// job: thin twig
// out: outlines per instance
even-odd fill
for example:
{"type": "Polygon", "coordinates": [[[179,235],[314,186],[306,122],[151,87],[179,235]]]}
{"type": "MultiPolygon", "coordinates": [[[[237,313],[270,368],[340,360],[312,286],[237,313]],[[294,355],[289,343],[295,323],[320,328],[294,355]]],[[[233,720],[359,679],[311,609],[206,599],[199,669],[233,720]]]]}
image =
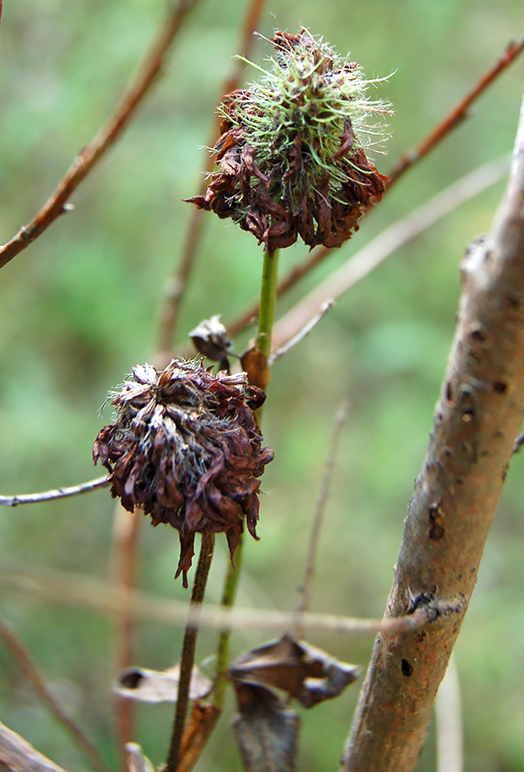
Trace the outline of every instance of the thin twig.
{"type": "Polygon", "coordinates": [[[206,532],[202,534],[199,560],[195,575],[191,598],[191,603],[184,638],[181,657],[177,698],[174,723],[166,765],[165,772],[177,772],[181,760],[180,753],[183,734],[189,701],[189,693],[194,664],[200,613],[205,594],[205,589],[214,551],[215,537],[213,533],[206,532]]]}
{"type": "MultiPolygon", "coordinates": [[[[415,149],[404,152],[398,162],[389,173],[390,179],[387,189],[424,157],[438,146],[467,116],[467,111],[493,81],[506,70],[509,66],[518,56],[524,48],[524,38],[517,42],[510,42],[504,53],[470,91],[420,143],[415,149]]],[[[278,297],[290,290],[301,279],[324,260],[334,250],[324,247],[318,247],[302,262],[295,266],[279,285],[277,291],[278,297]]],[[[229,335],[233,337],[245,329],[256,320],[258,313],[258,303],[254,302],[244,313],[226,325],[229,335]]]]}
{"type": "MultiPolygon", "coordinates": [[[[171,349],[183,296],[191,276],[207,219],[203,217],[204,210],[193,206],[182,252],[174,275],[168,280],[159,323],[158,352],[158,364],[163,367],[171,358],[171,349]]],[[[231,75],[225,80],[220,97],[238,88],[244,71],[245,65],[242,59],[249,59],[254,37],[266,0],[250,0],[242,29],[241,56],[235,60],[235,65],[231,75]]],[[[212,133],[207,145],[211,148],[214,144],[219,133],[220,118],[217,116],[213,123],[212,133]]],[[[215,157],[209,153],[206,166],[206,172],[211,172],[215,164],[215,157]]],[[[204,174],[200,183],[200,195],[204,193],[207,186],[206,178],[204,174]]]]}
{"type": "Polygon", "coordinates": [[[43,492],[28,494],[21,494],[10,496],[0,496],[0,506],[4,506],[15,507],[19,505],[36,503],[53,500],[72,497],[93,491],[99,488],[108,486],[111,482],[111,475],[107,475],[79,485],[64,488],[54,489],[43,492]]]}
{"type": "Polygon", "coordinates": [[[389,174],[390,178],[388,189],[409,169],[415,165],[445,138],[448,134],[468,117],[468,111],[471,106],[496,79],[500,75],[512,64],[524,48],[524,37],[518,41],[511,41],[504,52],[466,95],[417,147],[404,153],[389,174]]]}
{"type": "Polygon", "coordinates": [[[47,685],[37,666],[11,626],[0,615],[0,635],[18,663],[26,678],[31,684],[42,701],[57,720],[69,733],[74,742],[86,757],[93,769],[99,772],[108,772],[108,768],[100,756],[95,746],[73,719],[65,712],[47,685]]]}
{"type": "MultiPolygon", "coordinates": [[[[133,592],[137,587],[138,559],[138,541],[140,525],[144,518],[140,510],[136,509],[131,513],[124,510],[119,499],[115,505],[114,513],[110,563],[113,585],[117,592],[124,593],[133,592]]],[[[133,642],[134,618],[124,611],[115,615],[114,647],[115,647],[116,672],[123,672],[133,664],[133,642]]],[[[127,770],[129,765],[126,745],[134,739],[134,702],[115,694],[115,720],[123,772],[127,770]]]]}
{"type": "MultiPolygon", "coordinates": [[[[220,631],[216,659],[216,675],[213,696],[214,703],[219,709],[223,708],[228,684],[227,677],[230,658],[230,650],[231,628],[224,626],[220,631]]],[[[242,538],[235,553],[235,562],[228,560],[221,601],[221,609],[230,610],[234,607],[238,585],[238,579],[242,566],[244,542],[242,538]]]]}
{"type": "Polygon", "coordinates": [[[37,238],[62,214],[71,209],[66,203],[78,186],[88,175],[103,156],[121,135],[151,87],[161,74],[166,62],[167,53],[185,18],[198,0],[180,0],[175,6],[171,6],[166,19],[162,23],[160,30],[126,91],[107,122],[75,159],[55,191],[43,207],[29,224],[22,227],[12,239],[0,248],[0,268],[5,265],[37,238]]]}
{"type": "Polygon", "coordinates": [[[335,304],[335,300],[329,299],[321,305],[317,314],[312,317],[301,330],[286,343],[271,354],[268,360],[270,368],[283,356],[302,341],[316,326],[324,317],[335,304]]]}
{"type": "Polygon", "coordinates": [[[300,588],[301,600],[297,610],[297,619],[295,627],[298,637],[304,637],[303,615],[310,609],[311,593],[319,541],[321,531],[332,479],[341,431],[347,416],[348,402],[344,400],[340,405],[335,418],[329,448],[318,493],[310,537],[303,582],[300,588]]]}
{"type": "Polygon", "coordinates": [[[498,182],[506,174],[509,160],[505,157],[479,167],[441,192],[410,214],[387,228],[352,257],[278,321],[275,326],[273,336],[273,346],[279,347],[296,334],[318,310],[327,298],[337,299],[363,279],[392,254],[396,250],[416,237],[471,198],[498,182]]]}
{"type": "MultiPolygon", "coordinates": [[[[186,624],[188,620],[187,603],[137,591],[120,593],[109,583],[63,572],[41,572],[30,574],[0,569],[0,586],[37,596],[48,602],[82,607],[111,614],[126,613],[138,620],[159,622],[168,625],[186,624]]],[[[428,622],[428,615],[434,620],[439,617],[446,618],[460,612],[469,599],[461,597],[441,600],[436,606],[417,609],[415,613],[401,618],[381,619],[364,619],[317,613],[305,613],[304,618],[306,628],[350,635],[369,635],[378,632],[393,633],[410,631],[428,622]]],[[[296,618],[296,612],[243,608],[227,608],[207,604],[197,612],[200,626],[228,629],[264,629],[285,630],[290,628],[296,618]]]]}
{"type": "Polygon", "coordinates": [[[462,714],[460,694],[460,688],[456,665],[455,656],[452,655],[445,675],[438,690],[435,705],[436,727],[437,761],[437,772],[463,772],[463,745],[462,714]]]}

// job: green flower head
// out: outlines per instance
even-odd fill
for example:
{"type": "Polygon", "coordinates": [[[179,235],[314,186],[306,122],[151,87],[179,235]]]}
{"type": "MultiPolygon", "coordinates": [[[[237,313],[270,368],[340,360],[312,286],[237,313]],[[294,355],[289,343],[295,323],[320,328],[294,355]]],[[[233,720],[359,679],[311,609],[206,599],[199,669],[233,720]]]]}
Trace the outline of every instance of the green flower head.
{"type": "Polygon", "coordinates": [[[370,100],[366,94],[368,84],[359,65],[341,58],[324,42],[302,29],[299,35],[277,32],[271,40],[277,55],[270,59],[271,70],[261,69],[261,78],[246,89],[235,91],[225,97],[220,108],[222,119],[221,134],[213,150],[221,170],[213,173],[206,194],[188,200],[201,208],[213,211],[223,218],[230,217],[244,229],[252,233],[270,249],[292,245],[300,237],[310,246],[340,247],[358,227],[357,222],[368,207],[379,201],[388,181],[366,156],[366,150],[381,138],[380,116],[390,111],[383,102],[370,100]]]}

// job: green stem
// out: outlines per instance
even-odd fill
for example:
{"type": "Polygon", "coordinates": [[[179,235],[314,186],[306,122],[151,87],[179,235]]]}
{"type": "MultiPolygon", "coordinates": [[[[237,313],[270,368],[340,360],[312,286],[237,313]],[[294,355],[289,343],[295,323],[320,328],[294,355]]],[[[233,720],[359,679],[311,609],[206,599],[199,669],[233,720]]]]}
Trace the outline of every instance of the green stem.
{"type": "MultiPolygon", "coordinates": [[[[255,346],[265,357],[265,366],[267,371],[267,359],[271,352],[272,331],[274,322],[277,292],[278,264],[279,250],[269,250],[264,251],[264,258],[261,285],[260,307],[257,334],[255,346]]],[[[231,630],[225,629],[220,632],[217,655],[216,679],[214,693],[214,702],[217,707],[223,707],[227,685],[227,673],[229,665],[229,655],[231,630]]],[[[234,555],[235,567],[230,561],[225,580],[222,598],[222,607],[230,608],[234,605],[242,561],[243,538],[234,555]]],[[[258,418],[260,422],[260,409],[258,418]]]]}
{"type": "MultiPolygon", "coordinates": [[[[229,658],[231,629],[225,629],[220,632],[217,654],[216,679],[214,691],[214,702],[217,707],[221,709],[223,708],[227,686],[227,673],[229,665],[229,658]]],[[[234,604],[242,562],[243,548],[243,537],[236,550],[234,558],[235,564],[229,561],[228,569],[226,575],[221,603],[223,607],[231,608],[234,604]]]]}
{"type": "Polygon", "coordinates": [[[260,305],[256,343],[256,348],[267,356],[268,358],[271,352],[271,345],[272,331],[274,322],[277,292],[277,282],[279,249],[271,250],[269,249],[264,252],[264,258],[261,285],[260,305]]]}
{"type": "MultiPolygon", "coordinates": [[[[180,754],[182,739],[187,713],[191,680],[193,669],[198,631],[198,623],[192,615],[192,621],[186,625],[181,657],[178,691],[173,729],[168,756],[164,772],[176,772],[181,761],[180,754]]],[[[191,608],[195,605],[201,605],[204,599],[205,589],[214,549],[215,537],[213,533],[202,533],[200,554],[191,596],[191,608]]]]}

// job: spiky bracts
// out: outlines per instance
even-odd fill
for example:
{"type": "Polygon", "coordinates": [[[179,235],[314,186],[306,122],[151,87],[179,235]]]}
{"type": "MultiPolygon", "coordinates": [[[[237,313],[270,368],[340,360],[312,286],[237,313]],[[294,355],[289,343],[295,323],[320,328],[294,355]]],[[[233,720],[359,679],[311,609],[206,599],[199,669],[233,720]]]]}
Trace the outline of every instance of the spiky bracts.
{"type": "Polygon", "coordinates": [[[262,446],[262,437],[253,411],[263,403],[265,396],[262,390],[248,385],[246,374],[229,375],[224,371],[215,375],[195,361],[173,360],[162,373],[149,365],[137,365],[120,390],[112,394],[112,403],[115,407],[115,421],[100,431],[93,447],[94,462],[100,460],[112,475],[111,495],[120,497],[123,505],[129,512],[140,506],[155,526],[163,522],[179,530],[181,549],[176,578],[182,573],[185,587],[194,552],[194,539],[197,532],[225,532],[232,557],[241,538],[244,517],[249,531],[255,539],[258,518],[260,477],[274,452],[262,446]]]}
{"type": "Polygon", "coordinates": [[[327,247],[340,247],[358,227],[358,221],[367,208],[380,200],[388,181],[366,156],[365,150],[380,131],[369,117],[389,111],[382,102],[369,100],[366,93],[368,83],[359,65],[337,56],[327,44],[302,29],[299,35],[277,32],[271,40],[276,50],[271,71],[262,70],[261,81],[226,95],[220,109],[222,115],[221,134],[213,150],[222,170],[213,174],[206,193],[187,200],[201,208],[213,211],[221,218],[230,217],[245,230],[249,231],[270,250],[292,245],[299,236],[311,247],[321,244],[327,247]]]}

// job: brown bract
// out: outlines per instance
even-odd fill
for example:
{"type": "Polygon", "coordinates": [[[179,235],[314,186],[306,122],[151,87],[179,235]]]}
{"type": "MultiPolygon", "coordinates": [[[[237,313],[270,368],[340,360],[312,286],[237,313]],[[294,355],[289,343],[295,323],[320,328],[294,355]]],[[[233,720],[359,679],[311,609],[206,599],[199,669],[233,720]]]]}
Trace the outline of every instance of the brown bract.
{"type": "Polygon", "coordinates": [[[249,531],[255,539],[258,518],[260,477],[273,456],[271,449],[262,447],[262,437],[253,411],[265,401],[264,391],[248,385],[246,374],[229,375],[224,371],[215,375],[194,361],[174,360],[161,373],[149,365],[137,365],[112,402],[116,409],[115,422],[99,431],[93,450],[95,464],[99,459],[112,475],[111,495],[120,497],[123,505],[129,512],[138,507],[151,516],[152,524],[167,523],[179,530],[181,549],[176,578],[182,573],[185,587],[194,552],[194,537],[197,532],[225,532],[232,557],[242,536],[244,516],[249,531]]]}

